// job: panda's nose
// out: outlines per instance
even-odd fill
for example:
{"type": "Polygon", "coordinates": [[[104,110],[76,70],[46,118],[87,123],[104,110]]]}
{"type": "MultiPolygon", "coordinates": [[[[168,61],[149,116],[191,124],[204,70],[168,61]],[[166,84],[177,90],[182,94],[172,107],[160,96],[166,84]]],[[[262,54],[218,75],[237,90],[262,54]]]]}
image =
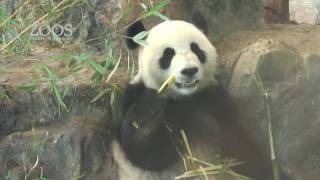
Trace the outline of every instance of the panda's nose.
{"type": "Polygon", "coordinates": [[[186,68],[181,71],[182,74],[188,77],[192,77],[198,72],[198,68],[194,67],[192,68],[186,68]]]}

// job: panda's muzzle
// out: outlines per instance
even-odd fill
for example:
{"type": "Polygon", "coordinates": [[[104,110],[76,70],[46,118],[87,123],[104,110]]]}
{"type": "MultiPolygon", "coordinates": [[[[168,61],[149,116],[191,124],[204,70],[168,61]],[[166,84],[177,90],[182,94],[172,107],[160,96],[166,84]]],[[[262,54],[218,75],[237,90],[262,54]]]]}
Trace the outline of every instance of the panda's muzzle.
{"type": "Polygon", "coordinates": [[[191,80],[193,81],[185,82],[175,82],[176,87],[181,88],[192,88],[196,86],[196,84],[200,81],[198,80],[191,80]]]}

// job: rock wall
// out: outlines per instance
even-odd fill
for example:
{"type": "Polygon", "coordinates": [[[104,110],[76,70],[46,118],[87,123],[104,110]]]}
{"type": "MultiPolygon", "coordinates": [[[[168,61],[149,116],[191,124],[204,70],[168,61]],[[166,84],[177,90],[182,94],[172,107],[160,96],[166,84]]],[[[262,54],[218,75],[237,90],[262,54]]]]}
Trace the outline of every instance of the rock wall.
{"type": "MultiPolygon", "coordinates": [[[[261,149],[268,155],[268,144],[266,116],[263,100],[253,79],[254,72],[259,72],[265,88],[272,95],[272,117],[274,130],[276,154],[279,160],[281,168],[291,180],[312,179],[320,176],[320,136],[319,132],[320,124],[320,77],[320,39],[319,35],[320,29],[316,27],[309,27],[301,28],[289,26],[285,27],[286,31],[281,33],[278,27],[271,27],[267,32],[259,33],[257,29],[251,30],[261,25],[263,16],[263,1],[237,0],[176,0],[164,13],[173,19],[188,19],[190,12],[197,10],[201,10],[209,21],[209,37],[218,48],[218,52],[225,72],[222,77],[236,103],[239,113],[239,121],[243,126],[260,144],[261,149]],[[236,38],[225,38],[228,34],[236,32],[242,29],[247,29],[247,35],[236,34],[236,38]],[[223,42],[228,42],[230,46],[223,46],[223,42]]],[[[21,180],[27,173],[30,179],[44,177],[55,179],[81,178],[86,179],[116,179],[116,164],[113,163],[108,144],[112,138],[109,131],[118,109],[110,107],[110,97],[105,97],[94,103],[89,103],[99,92],[99,88],[87,84],[78,79],[75,87],[75,91],[65,97],[66,105],[72,105],[68,112],[63,110],[59,115],[58,103],[48,85],[40,88],[34,92],[18,92],[15,86],[25,77],[17,73],[14,75],[0,74],[0,177],[14,177],[21,180]]],[[[110,24],[126,23],[132,20],[141,9],[138,5],[134,6],[137,12],[133,12],[133,16],[125,19],[118,18],[128,1],[105,0],[91,1],[84,6],[71,8],[61,17],[64,22],[74,23],[76,34],[76,40],[80,41],[98,37],[103,34],[110,24]]],[[[20,1],[5,0],[0,2],[7,8],[11,11],[17,8],[20,1]]],[[[91,44],[98,49],[103,49],[104,42],[98,41],[91,44]]],[[[154,18],[144,20],[149,27],[158,21],[154,18]]],[[[121,75],[125,74],[126,68],[119,70],[121,75]]],[[[26,64],[22,64],[20,70],[26,68],[26,64]]]]}
{"type": "Polygon", "coordinates": [[[320,145],[320,115],[319,111],[320,103],[320,56],[311,54],[303,57],[297,52],[281,42],[270,39],[261,39],[256,42],[239,51],[236,55],[236,63],[232,72],[229,90],[234,98],[238,108],[239,119],[244,128],[259,142],[262,150],[270,157],[267,121],[267,116],[263,97],[260,93],[257,85],[254,80],[255,71],[259,73],[265,89],[272,96],[271,107],[272,128],[274,135],[276,154],[282,170],[293,180],[310,179],[320,176],[320,153],[319,149],[320,145]]]}

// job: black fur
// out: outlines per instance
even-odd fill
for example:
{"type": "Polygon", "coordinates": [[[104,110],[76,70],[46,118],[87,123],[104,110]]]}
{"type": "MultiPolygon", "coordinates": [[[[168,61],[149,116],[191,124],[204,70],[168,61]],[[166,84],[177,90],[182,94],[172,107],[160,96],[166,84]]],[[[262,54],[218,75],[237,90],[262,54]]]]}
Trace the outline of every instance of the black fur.
{"type": "Polygon", "coordinates": [[[133,24],[128,27],[127,32],[127,37],[129,38],[126,38],[127,45],[129,49],[134,49],[138,47],[140,45],[136,43],[135,43],[132,38],[136,35],[143,31],[145,31],[145,28],[142,22],[142,21],[139,20],[139,21],[134,22],[133,24]]]}
{"type": "Polygon", "coordinates": [[[172,48],[166,48],[163,52],[163,54],[159,61],[161,69],[165,69],[169,68],[173,57],[174,57],[175,53],[175,50],[172,48]]]}
{"type": "Polygon", "coordinates": [[[190,44],[190,47],[193,53],[195,53],[201,63],[204,64],[206,61],[206,55],[202,49],[201,50],[197,43],[194,42],[190,44]]]}
{"type": "Polygon", "coordinates": [[[202,14],[203,13],[198,12],[200,11],[197,11],[193,12],[193,13],[191,17],[191,20],[192,24],[193,24],[198,28],[205,34],[208,34],[208,26],[206,21],[202,14]]]}
{"type": "Polygon", "coordinates": [[[127,86],[124,92],[123,96],[122,111],[125,112],[126,112],[129,106],[138,99],[140,98],[146,89],[146,88],[143,83],[138,83],[140,84],[133,84],[135,85],[130,84],[127,86]]]}
{"type": "Polygon", "coordinates": [[[173,164],[177,159],[177,152],[171,138],[171,134],[168,130],[164,121],[166,117],[167,100],[158,96],[156,91],[151,89],[145,88],[143,84],[138,84],[136,85],[129,85],[125,91],[124,98],[124,104],[123,109],[124,111],[117,138],[126,154],[127,158],[135,165],[144,169],[151,170],[161,170],[173,164]]]}
{"type": "Polygon", "coordinates": [[[142,84],[128,85],[124,95],[124,114],[120,122],[118,139],[128,159],[135,165],[141,168],[149,170],[161,170],[167,168],[180,159],[176,149],[183,150],[184,145],[175,140],[181,137],[180,130],[183,129],[190,138],[196,141],[206,139],[208,143],[211,143],[213,137],[219,136],[223,150],[227,156],[246,162],[246,163],[238,168],[239,172],[257,179],[263,179],[271,175],[270,167],[265,158],[261,156],[260,152],[251,139],[241,128],[235,120],[236,114],[232,101],[228,94],[222,86],[211,86],[192,96],[176,100],[165,99],[157,95],[155,90],[148,89],[142,84]],[[219,129],[218,133],[215,129],[219,129]]]}

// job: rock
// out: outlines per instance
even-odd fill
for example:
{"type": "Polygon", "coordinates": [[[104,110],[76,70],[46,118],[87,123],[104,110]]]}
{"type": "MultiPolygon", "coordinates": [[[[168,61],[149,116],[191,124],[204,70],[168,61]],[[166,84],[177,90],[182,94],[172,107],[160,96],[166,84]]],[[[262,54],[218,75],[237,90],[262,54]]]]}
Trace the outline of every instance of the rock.
{"type": "Polygon", "coordinates": [[[289,6],[290,16],[290,20],[293,21],[294,21],[300,24],[302,23],[313,24],[319,24],[320,22],[319,18],[320,12],[320,8],[319,10],[320,5],[320,1],[318,0],[309,1],[303,0],[290,0],[289,6]]]}
{"type": "Polygon", "coordinates": [[[197,10],[201,11],[205,16],[208,22],[209,35],[210,39],[217,42],[231,34],[240,30],[261,27],[264,25],[263,19],[264,9],[263,11],[264,2],[261,0],[243,0],[239,1],[233,0],[205,0],[199,1],[189,0],[187,1],[190,12],[197,10]]]}
{"type": "Polygon", "coordinates": [[[319,111],[320,105],[320,56],[312,55],[302,57],[301,55],[284,44],[270,39],[262,39],[257,42],[245,48],[238,53],[236,63],[232,72],[232,77],[229,86],[230,92],[234,98],[238,108],[240,122],[243,126],[260,144],[261,149],[269,156],[269,143],[267,129],[267,123],[265,107],[262,96],[259,91],[254,81],[253,74],[258,71],[265,89],[272,96],[271,107],[271,113],[273,126],[275,149],[281,167],[285,174],[293,180],[308,179],[314,179],[314,177],[320,177],[320,115],[319,111]]]}
{"type": "Polygon", "coordinates": [[[29,173],[28,179],[40,178],[42,172],[44,178],[65,180],[74,178],[93,179],[117,179],[117,165],[113,163],[111,151],[109,144],[111,138],[110,133],[106,130],[107,125],[92,119],[74,119],[68,122],[48,128],[39,128],[29,131],[13,133],[2,140],[0,144],[2,161],[0,163],[0,177],[5,177],[5,172],[11,171],[11,175],[22,179],[29,173]]]}
{"type": "Polygon", "coordinates": [[[112,119],[111,107],[110,106],[109,97],[103,97],[94,103],[89,103],[100,91],[94,86],[90,86],[82,84],[75,88],[71,88],[68,94],[65,95],[64,102],[69,110],[58,108],[58,102],[54,93],[50,92],[50,87],[46,87],[40,90],[32,92],[21,91],[13,87],[0,86],[0,137],[15,132],[29,130],[33,127],[40,126],[44,126],[54,124],[58,124],[69,120],[69,119],[77,116],[82,118],[93,117],[103,122],[112,119]]]}

